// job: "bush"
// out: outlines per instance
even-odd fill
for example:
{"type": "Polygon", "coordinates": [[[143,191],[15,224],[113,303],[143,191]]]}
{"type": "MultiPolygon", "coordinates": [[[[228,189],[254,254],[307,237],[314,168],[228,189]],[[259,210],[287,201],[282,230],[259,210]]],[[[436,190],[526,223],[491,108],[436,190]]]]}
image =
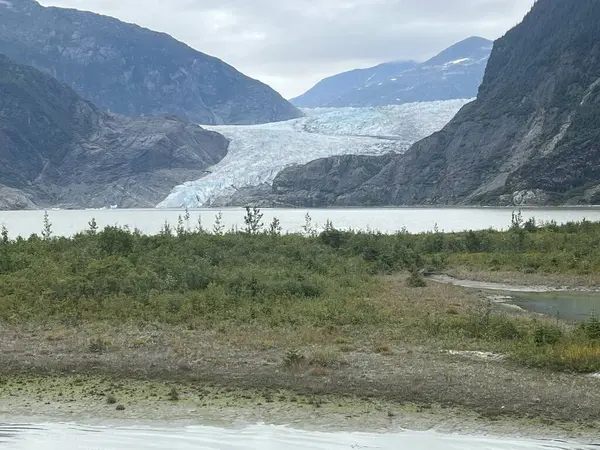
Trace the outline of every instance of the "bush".
{"type": "Polygon", "coordinates": [[[597,316],[592,316],[585,321],[581,326],[581,330],[582,330],[586,338],[590,340],[600,340],[600,320],[597,316]]]}
{"type": "Polygon", "coordinates": [[[494,342],[499,341],[516,340],[521,338],[523,334],[512,318],[502,315],[497,316],[486,313],[484,314],[475,314],[468,316],[460,316],[448,317],[438,325],[439,332],[444,329],[457,331],[462,335],[471,338],[478,339],[482,339],[494,342]]]}
{"type": "Polygon", "coordinates": [[[427,286],[427,284],[422,274],[418,271],[414,269],[412,269],[410,274],[406,281],[407,286],[414,288],[423,288],[427,286]]]}
{"type": "Polygon", "coordinates": [[[550,325],[546,324],[539,324],[534,327],[532,334],[534,343],[539,346],[546,345],[554,345],[560,342],[563,336],[563,331],[557,326],[550,325]]]}

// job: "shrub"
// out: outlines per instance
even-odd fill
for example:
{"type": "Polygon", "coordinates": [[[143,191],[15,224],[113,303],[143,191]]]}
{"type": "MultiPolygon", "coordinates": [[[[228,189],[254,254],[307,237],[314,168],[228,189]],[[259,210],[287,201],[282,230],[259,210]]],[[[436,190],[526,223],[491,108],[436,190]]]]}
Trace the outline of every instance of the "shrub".
{"type": "Polygon", "coordinates": [[[284,367],[290,370],[299,370],[299,368],[305,364],[306,358],[298,349],[293,349],[288,351],[285,355],[283,359],[283,363],[284,367]]]}
{"type": "Polygon", "coordinates": [[[407,286],[414,288],[422,288],[427,286],[427,284],[424,278],[418,270],[412,269],[409,276],[406,282],[407,286]]]}
{"type": "Polygon", "coordinates": [[[438,324],[439,333],[444,330],[454,330],[467,337],[492,341],[516,340],[522,337],[522,332],[512,318],[502,315],[497,316],[487,313],[483,314],[475,314],[468,316],[450,316],[438,324]]]}
{"type": "Polygon", "coordinates": [[[315,351],[310,355],[309,365],[314,366],[325,368],[331,368],[339,365],[341,360],[340,351],[336,348],[321,348],[315,351]]]}
{"type": "Polygon", "coordinates": [[[167,396],[170,401],[179,401],[180,399],[179,393],[175,387],[171,387],[173,388],[169,391],[168,396],[167,396]]]}
{"type": "Polygon", "coordinates": [[[591,316],[581,325],[581,329],[587,339],[592,340],[600,340],[600,319],[595,316],[591,316]]]}
{"type": "Polygon", "coordinates": [[[539,324],[534,327],[532,335],[534,343],[539,346],[544,345],[554,345],[561,341],[563,335],[563,331],[557,326],[550,325],[546,324],[539,324]]]}

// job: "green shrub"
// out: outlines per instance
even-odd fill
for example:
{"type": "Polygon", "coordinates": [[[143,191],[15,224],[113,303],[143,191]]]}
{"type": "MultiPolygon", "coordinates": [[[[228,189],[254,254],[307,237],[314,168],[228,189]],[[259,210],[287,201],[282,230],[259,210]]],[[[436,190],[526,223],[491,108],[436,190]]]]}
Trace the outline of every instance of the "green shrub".
{"type": "Polygon", "coordinates": [[[534,327],[532,334],[533,340],[535,344],[539,346],[544,345],[554,345],[561,341],[563,335],[563,331],[557,326],[550,325],[546,324],[539,324],[534,327]]]}
{"type": "Polygon", "coordinates": [[[585,322],[581,324],[581,329],[587,339],[592,340],[600,340],[600,319],[595,316],[590,316],[585,322]]]}
{"type": "Polygon", "coordinates": [[[410,274],[406,281],[407,286],[414,288],[422,288],[427,286],[427,284],[423,276],[418,270],[414,269],[412,270],[411,270],[410,274]]]}

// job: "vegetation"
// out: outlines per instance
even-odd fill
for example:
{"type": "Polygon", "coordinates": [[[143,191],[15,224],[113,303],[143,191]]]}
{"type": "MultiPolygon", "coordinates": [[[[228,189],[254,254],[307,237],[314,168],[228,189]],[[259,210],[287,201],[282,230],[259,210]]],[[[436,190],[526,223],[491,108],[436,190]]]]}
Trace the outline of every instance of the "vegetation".
{"type": "MultiPolygon", "coordinates": [[[[434,232],[412,235],[403,230],[393,235],[337,230],[330,222],[319,234],[307,215],[303,234],[282,234],[278,220],[264,227],[259,209],[247,209],[244,231],[225,230],[220,216],[211,234],[199,226],[192,232],[188,212],[174,229],[166,223],[159,235],[147,236],[135,230],[112,227],[99,230],[93,219],[88,230],[71,238],[54,237],[47,215],[43,225],[43,237],[10,239],[9,230],[3,229],[0,244],[0,320],[6,324],[77,325],[105,323],[117,326],[132,323],[224,330],[248,326],[258,329],[316,330],[338,330],[331,343],[337,348],[325,347],[313,355],[290,349],[283,364],[292,368],[304,364],[325,369],[339,363],[341,353],[354,349],[350,344],[360,331],[378,341],[368,344],[380,354],[393,354],[390,347],[409,341],[428,342],[445,349],[470,348],[504,353],[524,365],[585,373],[600,370],[600,320],[593,317],[581,326],[508,312],[458,288],[428,284],[419,271],[461,267],[546,273],[588,273],[600,270],[600,224],[587,222],[565,224],[525,222],[517,212],[508,231],[487,230],[452,233],[434,232]]],[[[110,352],[113,343],[97,336],[88,342],[89,353],[110,352]]]]}

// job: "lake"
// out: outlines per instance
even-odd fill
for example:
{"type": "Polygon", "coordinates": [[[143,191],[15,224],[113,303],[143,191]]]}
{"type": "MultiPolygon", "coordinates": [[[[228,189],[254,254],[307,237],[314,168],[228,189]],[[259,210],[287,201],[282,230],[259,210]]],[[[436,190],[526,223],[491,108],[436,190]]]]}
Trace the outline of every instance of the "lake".
{"type": "Polygon", "coordinates": [[[56,424],[22,425],[0,424],[0,447],[7,450],[89,450],[158,449],[181,450],[189,449],[200,450],[240,450],[244,449],[269,450],[350,450],[354,449],[409,450],[417,449],[438,450],[528,450],[543,449],[586,450],[598,447],[562,441],[542,441],[472,436],[444,435],[431,432],[407,432],[391,434],[376,434],[341,432],[333,433],[301,431],[279,426],[253,425],[245,428],[229,429],[199,426],[174,427],[122,426],[80,426],[72,424],[56,424]]]}
{"type": "MultiPolygon", "coordinates": [[[[493,228],[504,229],[510,226],[513,208],[374,208],[371,209],[262,209],[264,225],[268,225],[275,216],[279,219],[284,232],[300,232],[305,222],[305,214],[310,214],[313,228],[321,229],[329,219],[336,228],[343,229],[377,230],[386,233],[393,233],[400,230],[404,227],[410,232],[418,233],[433,230],[436,225],[440,231],[457,231],[493,228]]],[[[88,228],[88,223],[93,217],[101,228],[108,225],[128,226],[149,234],[157,234],[166,221],[173,227],[177,224],[178,216],[184,214],[183,210],[163,209],[109,209],[107,210],[56,210],[48,211],[53,234],[59,236],[68,236],[88,228]]],[[[534,217],[539,221],[548,221],[553,220],[560,223],[585,219],[592,221],[600,221],[600,208],[528,208],[522,210],[524,220],[534,217]]],[[[0,224],[7,227],[10,235],[27,237],[33,233],[40,234],[42,230],[44,211],[0,211],[0,224]]],[[[216,214],[222,212],[222,223],[227,230],[236,227],[243,230],[245,210],[239,208],[220,209],[202,209],[190,210],[189,228],[195,229],[199,216],[205,229],[212,229],[216,214]]]]}

